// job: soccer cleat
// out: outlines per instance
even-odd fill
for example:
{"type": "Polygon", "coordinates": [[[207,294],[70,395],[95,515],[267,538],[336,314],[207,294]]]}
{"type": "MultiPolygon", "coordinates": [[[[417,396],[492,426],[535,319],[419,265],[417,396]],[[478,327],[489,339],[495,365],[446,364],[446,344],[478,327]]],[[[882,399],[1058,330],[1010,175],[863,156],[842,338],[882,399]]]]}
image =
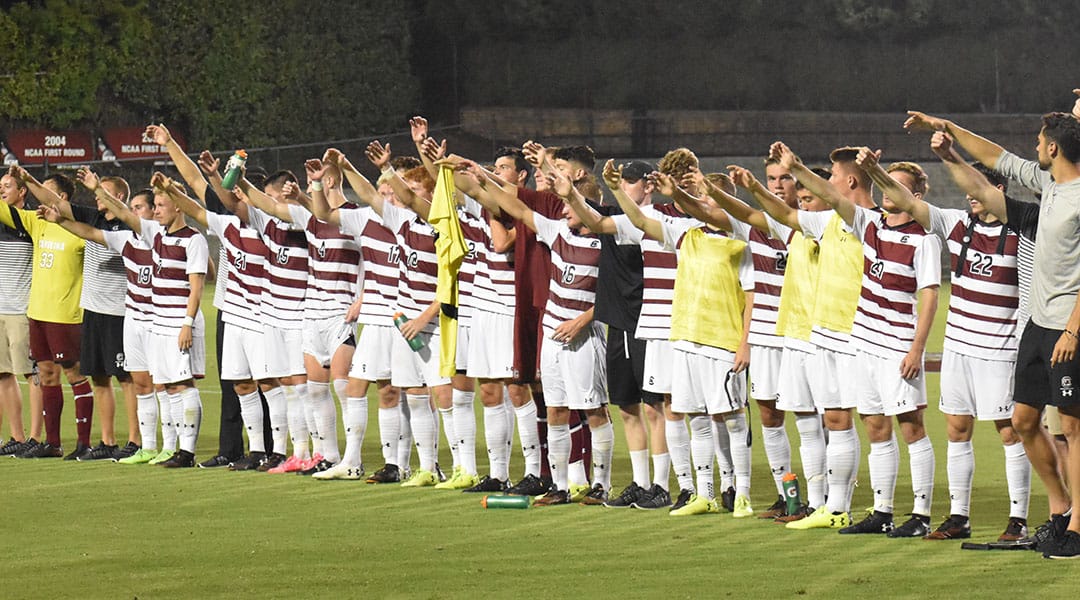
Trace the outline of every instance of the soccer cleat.
{"type": "Polygon", "coordinates": [[[286,457],[282,454],[274,453],[270,453],[260,462],[256,469],[258,472],[267,472],[281,465],[286,461],[286,457]]]}
{"type": "Polygon", "coordinates": [[[401,476],[399,468],[393,464],[386,464],[367,478],[366,483],[371,484],[396,483],[401,480],[401,476]]]}
{"type": "Polygon", "coordinates": [[[720,494],[720,506],[728,512],[733,512],[735,509],[735,505],[736,493],[734,487],[729,487],[720,494]]]}
{"type": "Polygon", "coordinates": [[[910,514],[910,518],[898,527],[887,533],[887,537],[894,538],[926,537],[930,532],[930,520],[929,516],[910,514]]]}
{"type": "Polygon", "coordinates": [[[23,456],[41,443],[32,438],[28,438],[27,440],[19,445],[11,455],[13,458],[28,458],[28,456],[23,456]]]}
{"type": "Polygon", "coordinates": [[[242,471],[255,470],[267,455],[263,452],[256,451],[250,453],[250,454],[230,463],[227,470],[234,471],[242,471]]]}
{"type": "Polygon", "coordinates": [[[718,513],[719,509],[715,500],[706,498],[695,494],[685,505],[680,508],[671,511],[669,516],[683,516],[712,513],[718,513]]]}
{"type": "Polygon", "coordinates": [[[159,452],[155,449],[153,450],[139,449],[136,453],[129,457],[118,460],[117,462],[121,464],[144,464],[148,463],[156,457],[159,452]]]}
{"type": "Polygon", "coordinates": [[[76,460],[81,461],[87,461],[112,459],[114,454],[118,449],[118,445],[107,445],[100,441],[98,445],[90,449],[90,451],[81,455],[76,457],[76,460]]]}
{"type": "Polygon", "coordinates": [[[323,480],[358,480],[362,478],[364,472],[362,466],[354,466],[340,463],[324,471],[318,472],[312,475],[312,479],[323,480]]]}
{"type": "Polygon", "coordinates": [[[1028,531],[1026,519],[1015,517],[1010,517],[1009,522],[1004,532],[998,538],[998,542],[1017,542],[1028,536],[1028,531]]]}
{"type": "Polygon", "coordinates": [[[1044,558],[1067,560],[1080,559],[1080,535],[1076,532],[1069,530],[1057,539],[1054,546],[1043,551],[1044,558]]]}
{"type": "Polygon", "coordinates": [[[647,491],[634,482],[632,482],[617,496],[609,499],[602,504],[609,508],[628,508],[633,506],[635,502],[643,498],[647,491]]]}
{"type": "Polygon", "coordinates": [[[456,469],[450,478],[435,485],[435,489],[463,490],[471,487],[477,484],[480,479],[475,475],[469,475],[462,469],[456,469]]]}
{"type": "Polygon", "coordinates": [[[431,471],[419,469],[412,474],[412,475],[409,479],[401,484],[401,487],[430,487],[434,486],[438,483],[437,476],[431,471]]]}
{"type": "Polygon", "coordinates": [[[323,459],[311,467],[297,472],[298,475],[305,476],[311,476],[317,473],[328,470],[335,465],[327,460],[323,459]]]}
{"type": "Polygon", "coordinates": [[[493,478],[488,475],[483,475],[476,484],[471,487],[462,490],[462,492],[469,493],[496,493],[505,492],[509,487],[509,482],[493,478]]]}
{"type": "Polygon", "coordinates": [[[931,540],[964,539],[971,537],[971,530],[969,518],[967,516],[952,514],[934,531],[925,536],[924,539],[931,540]]]}
{"type": "Polygon", "coordinates": [[[541,496],[549,492],[551,488],[551,483],[533,474],[527,475],[515,485],[510,487],[506,492],[507,495],[541,496]]]}
{"type": "Polygon", "coordinates": [[[17,456],[19,458],[60,458],[64,456],[62,447],[54,446],[46,442],[47,443],[36,443],[25,451],[17,456]]]}
{"type": "Polygon", "coordinates": [[[745,495],[738,495],[735,499],[734,503],[733,514],[733,518],[745,518],[753,516],[754,512],[749,497],[745,495]]]}
{"type": "Polygon", "coordinates": [[[569,496],[571,502],[581,502],[592,489],[588,484],[569,484],[569,496]]]}
{"type": "Polygon", "coordinates": [[[118,447],[111,458],[115,462],[119,462],[119,461],[132,456],[141,450],[141,446],[133,442],[129,441],[124,447],[118,447]]]}
{"type": "Polygon", "coordinates": [[[793,513],[780,516],[774,519],[774,522],[784,524],[801,520],[811,515],[814,511],[806,504],[801,504],[797,510],[793,513]]]}
{"type": "Polygon", "coordinates": [[[160,464],[164,468],[194,468],[196,464],[195,461],[195,455],[192,453],[184,450],[180,450],[174,454],[171,458],[160,464]]]}
{"type": "Polygon", "coordinates": [[[211,468],[228,467],[233,461],[229,458],[223,455],[217,455],[209,459],[198,464],[199,468],[207,469],[211,468]]]}
{"type": "Polygon", "coordinates": [[[546,493],[536,498],[533,502],[533,506],[546,506],[566,504],[572,503],[571,502],[570,494],[566,491],[556,489],[552,489],[546,493]]]}
{"type": "Polygon", "coordinates": [[[795,530],[805,530],[821,528],[841,529],[849,527],[851,523],[847,513],[841,513],[835,514],[828,511],[827,507],[823,505],[810,514],[797,520],[787,522],[784,528],[795,530]]]}
{"type": "Polygon", "coordinates": [[[83,457],[89,455],[92,450],[88,445],[79,443],[76,447],[74,451],[63,457],[63,460],[68,461],[74,461],[79,460],[83,457]]]}
{"type": "Polygon", "coordinates": [[[787,506],[786,501],[782,496],[778,496],[777,500],[767,509],[763,512],[758,514],[757,517],[763,519],[776,519],[787,515],[787,506]]]}
{"type": "Polygon", "coordinates": [[[859,522],[840,529],[839,534],[878,534],[889,533],[893,528],[893,521],[891,513],[885,513],[880,511],[872,510],[865,519],[859,522]]]}
{"type": "Polygon", "coordinates": [[[316,453],[309,459],[302,461],[301,467],[300,471],[305,471],[310,469],[314,467],[324,460],[324,457],[320,454],[316,453]]]}
{"type": "Polygon", "coordinates": [[[268,470],[267,473],[278,474],[296,472],[300,471],[304,460],[297,456],[294,455],[289,457],[282,463],[268,470]]]}
{"type": "Polygon", "coordinates": [[[608,493],[600,483],[596,483],[581,500],[582,505],[602,505],[608,500],[608,493]]]}
{"type": "Polygon", "coordinates": [[[649,510],[659,509],[671,506],[672,504],[669,492],[658,484],[654,484],[647,490],[645,490],[640,498],[631,505],[635,508],[649,510]]]}
{"type": "Polygon", "coordinates": [[[692,491],[687,489],[682,489],[670,509],[672,511],[678,510],[685,506],[696,494],[692,491]]]}
{"type": "Polygon", "coordinates": [[[161,464],[167,461],[173,457],[175,453],[175,451],[171,449],[164,449],[159,452],[154,458],[146,463],[153,465],[161,464]]]}
{"type": "Polygon", "coordinates": [[[12,456],[19,452],[19,447],[25,443],[16,441],[13,437],[0,448],[0,456],[12,456]]]}
{"type": "Polygon", "coordinates": [[[1023,544],[1029,544],[1035,551],[1044,552],[1055,549],[1058,540],[1064,536],[1070,520],[1070,516],[1064,515],[1052,514],[1049,520],[1038,527],[1033,535],[1017,542],[1023,544]]]}

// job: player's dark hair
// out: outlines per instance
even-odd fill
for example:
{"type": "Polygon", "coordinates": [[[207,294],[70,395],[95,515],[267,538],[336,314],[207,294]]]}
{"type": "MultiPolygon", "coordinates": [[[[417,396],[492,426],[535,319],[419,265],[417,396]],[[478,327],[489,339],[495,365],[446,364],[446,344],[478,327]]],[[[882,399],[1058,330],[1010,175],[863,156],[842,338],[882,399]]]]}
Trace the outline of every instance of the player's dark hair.
{"type": "Polygon", "coordinates": [[[395,156],[390,161],[390,165],[393,170],[398,171],[408,171],[417,167],[422,166],[422,162],[418,158],[410,156],[395,156]]]}
{"type": "Polygon", "coordinates": [[[46,179],[41,183],[45,183],[52,181],[55,183],[61,192],[67,194],[67,201],[73,201],[75,193],[75,185],[71,178],[61,173],[55,173],[45,178],[46,179]]]}
{"type": "Polygon", "coordinates": [[[1061,150],[1064,157],[1069,161],[1075,163],[1080,161],[1080,121],[1071,115],[1063,112],[1052,112],[1042,116],[1042,132],[1047,139],[1055,142],[1061,150]]]}
{"type": "MultiPolygon", "coordinates": [[[[823,179],[828,180],[831,176],[831,172],[827,169],[820,167],[814,167],[809,170],[819,177],[823,179]]],[[[798,191],[800,189],[805,189],[805,186],[800,182],[796,179],[795,187],[798,191]]]]}
{"type": "Polygon", "coordinates": [[[995,170],[991,169],[979,162],[975,162],[971,165],[979,172],[995,187],[1000,187],[1003,191],[1007,191],[1008,185],[1008,178],[995,170]]]}
{"type": "Polygon", "coordinates": [[[578,146],[564,146],[559,148],[554,151],[553,158],[572,162],[576,162],[591,172],[595,166],[595,154],[592,148],[588,146],[580,145],[578,146]]]}
{"type": "Polygon", "coordinates": [[[128,206],[130,207],[133,201],[140,196],[145,196],[146,199],[149,206],[153,207],[153,201],[154,193],[152,189],[148,188],[143,188],[138,190],[131,194],[131,195],[127,202],[128,206]]]}
{"type": "Polygon", "coordinates": [[[268,176],[267,176],[262,185],[264,189],[271,186],[278,187],[284,186],[286,182],[298,183],[297,179],[291,171],[287,170],[280,170],[268,176]]]}
{"type": "Polygon", "coordinates": [[[525,171],[529,171],[529,164],[525,158],[521,149],[508,146],[503,146],[496,150],[494,154],[494,160],[504,157],[510,157],[514,160],[515,168],[518,172],[525,171]]]}

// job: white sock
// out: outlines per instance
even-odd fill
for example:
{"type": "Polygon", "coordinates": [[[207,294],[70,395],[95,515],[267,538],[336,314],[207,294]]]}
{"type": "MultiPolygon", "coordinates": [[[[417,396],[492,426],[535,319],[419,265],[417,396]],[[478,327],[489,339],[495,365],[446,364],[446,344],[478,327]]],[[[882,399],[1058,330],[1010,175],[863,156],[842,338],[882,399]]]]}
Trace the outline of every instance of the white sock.
{"type": "Polygon", "coordinates": [[[137,395],[137,413],[139,421],[139,428],[142,441],[142,449],[149,451],[157,450],[157,433],[159,410],[159,405],[154,393],[152,392],[148,394],[137,395]]]}
{"type": "Polygon", "coordinates": [[[476,418],[473,405],[475,393],[471,392],[460,391],[456,389],[452,391],[454,434],[457,443],[459,459],[466,474],[471,475],[477,475],[476,444],[476,418]]]}
{"type": "Polygon", "coordinates": [[[713,440],[713,430],[710,417],[705,415],[690,417],[690,445],[696,477],[696,486],[697,494],[710,500],[715,497],[713,470],[713,463],[715,452],[715,446],[713,440]]]}
{"type": "Polygon", "coordinates": [[[947,471],[950,500],[950,514],[969,516],[971,493],[975,464],[972,442],[970,440],[961,442],[948,441],[947,450],[947,471]]]}
{"type": "MultiPolygon", "coordinates": [[[[579,486],[588,485],[588,478],[585,464],[583,460],[577,460],[569,463],[568,472],[568,481],[570,485],[579,486]]],[[[571,435],[571,450],[572,448],[572,433],[571,435]]]]}
{"type": "Polygon", "coordinates": [[[928,436],[908,445],[909,459],[914,497],[914,503],[913,514],[925,516],[931,516],[931,507],[933,496],[935,469],[934,449],[930,438],[928,436]]]}
{"type": "Polygon", "coordinates": [[[181,449],[194,454],[196,447],[202,419],[202,408],[201,398],[197,389],[192,386],[183,390],[179,395],[182,412],[182,429],[180,435],[180,445],[181,449]]]}
{"type": "Polygon", "coordinates": [[[871,484],[874,494],[875,503],[874,507],[876,511],[892,514],[894,510],[894,499],[895,487],[899,465],[899,452],[894,434],[888,441],[870,444],[870,450],[868,460],[871,484]]]}
{"type": "Polygon", "coordinates": [[[312,404],[316,425],[315,432],[318,443],[318,451],[324,459],[332,463],[340,462],[340,453],[337,437],[337,408],[330,392],[330,384],[322,382],[308,382],[308,394],[312,404]]]}
{"type": "Polygon", "coordinates": [[[530,399],[527,403],[514,409],[517,422],[517,428],[522,450],[525,466],[524,475],[530,475],[539,476],[541,459],[539,433],[537,427],[537,411],[536,404],[530,399]]]}
{"type": "Polygon", "coordinates": [[[313,457],[317,455],[322,457],[322,446],[318,430],[318,423],[315,417],[316,394],[321,397],[324,393],[328,394],[328,384],[320,382],[310,382],[303,384],[297,386],[303,405],[304,413],[304,417],[312,443],[311,450],[313,457]]]}
{"type": "Polygon", "coordinates": [[[671,464],[675,474],[680,490],[695,490],[693,473],[691,461],[690,435],[684,418],[679,420],[665,420],[665,430],[671,464]]]}
{"type": "Polygon", "coordinates": [[[248,394],[240,395],[239,401],[242,419],[248,439],[249,452],[265,452],[265,444],[263,432],[263,415],[262,404],[257,391],[248,394]]]}
{"type": "Polygon", "coordinates": [[[342,460],[344,464],[355,467],[362,466],[361,452],[368,422],[368,401],[366,396],[346,397],[348,409],[344,414],[345,422],[346,447],[342,460]]]}
{"type": "Polygon", "coordinates": [[[507,428],[507,424],[514,422],[506,420],[506,404],[500,403],[496,405],[483,407],[483,414],[485,434],[485,440],[488,457],[490,477],[501,481],[509,480],[509,462],[510,446],[509,441],[511,433],[507,428]]]}
{"type": "Polygon", "coordinates": [[[407,400],[410,417],[410,424],[420,462],[420,469],[434,472],[436,460],[436,430],[435,417],[432,413],[430,402],[430,396],[426,394],[407,394],[407,400]]]}
{"type": "MultiPolygon", "coordinates": [[[[507,421],[507,430],[508,434],[507,443],[512,447],[513,436],[515,428],[516,414],[507,389],[505,384],[502,389],[503,395],[503,403],[505,408],[504,413],[504,417],[507,421]]],[[[508,455],[508,462],[509,460],[509,453],[508,455]]]]}
{"type": "Polygon", "coordinates": [[[731,455],[735,476],[736,495],[749,497],[751,485],[751,452],[749,432],[745,413],[739,413],[726,416],[724,422],[727,428],[731,442],[731,455]]]}
{"type": "MultiPolygon", "coordinates": [[[[402,469],[408,469],[411,463],[411,459],[414,445],[411,416],[408,401],[408,395],[402,390],[398,406],[399,410],[399,425],[400,435],[398,445],[398,454],[396,464],[402,469]]],[[[431,412],[429,407],[427,412],[431,412]]]]}
{"type": "Polygon", "coordinates": [[[783,485],[782,481],[783,475],[791,470],[791,448],[787,435],[786,428],[782,425],[778,427],[769,427],[761,426],[765,451],[775,485],[779,496],[783,496],[783,485]]]}
{"type": "Polygon", "coordinates": [[[571,449],[571,441],[569,425],[548,425],[548,451],[549,465],[555,489],[566,491],[569,489],[568,473],[569,467],[569,457],[571,449]]]}
{"type": "Polygon", "coordinates": [[[284,389],[281,385],[264,393],[267,403],[273,443],[273,452],[277,454],[286,455],[288,440],[288,410],[284,389]]]}
{"type": "Polygon", "coordinates": [[[303,397],[300,392],[301,385],[284,385],[287,409],[287,418],[289,433],[293,447],[293,456],[305,460],[310,459],[310,433],[304,411],[304,396],[306,396],[306,385],[303,385],[303,397]]]}
{"type": "Polygon", "coordinates": [[[1026,519],[1028,514],[1030,490],[1031,466],[1022,443],[1004,446],[1006,475],[1010,500],[1010,517],[1014,517],[1026,519]]]}
{"type": "Polygon", "coordinates": [[[380,407],[378,411],[378,416],[380,437],[383,459],[385,464],[396,464],[398,459],[398,447],[401,428],[400,409],[396,406],[388,408],[384,407],[380,407]]]}
{"type": "MultiPolygon", "coordinates": [[[[851,442],[854,449],[853,458],[853,467],[851,472],[846,495],[846,503],[845,512],[851,512],[851,505],[857,483],[858,474],[861,467],[861,440],[858,434],[852,426],[853,435],[851,442]]],[[[829,438],[827,432],[827,444],[829,438]]]]}
{"type": "Polygon", "coordinates": [[[641,450],[632,450],[629,452],[633,475],[633,482],[646,490],[650,486],[649,471],[649,453],[647,449],[641,450]]]}
{"type": "Polygon", "coordinates": [[[671,465],[671,456],[667,453],[652,455],[653,469],[653,479],[652,483],[659,486],[666,491],[669,489],[669,480],[671,465]]]}
{"type": "Polygon", "coordinates": [[[178,437],[178,432],[172,409],[170,395],[163,391],[156,393],[158,402],[161,422],[162,438],[162,443],[161,450],[170,450],[175,451],[177,447],[178,437]]]}
{"type": "Polygon", "coordinates": [[[820,507],[824,504],[826,480],[826,445],[820,416],[816,414],[809,415],[796,415],[796,426],[800,436],[800,454],[806,485],[808,507],[816,508],[820,507]]]}
{"type": "MultiPolygon", "coordinates": [[[[452,466],[455,470],[460,464],[460,455],[457,440],[455,436],[455,421],[453,407],[445,409],[441,408],[438,409],[439,417],[441,419],[442,429],[445,433],[450,449],[452,461],[452,466]]],[[[436,432],[436,445],[441,440],[436,432]]],[[[436,446],[436,452],[438,452],[438,446],[436,446]]],[[[435,426],[438,427],[438,422],[435,426]]]]}
{"type": "Polygon", "coordinates": [[[184,439],[184,407],[182,394],[168,394],[171,414],[177,437],[178,449],[183,449],[184,439]]]}
{"type": "Polygon", "coordinates": [[[832,513],[848,512],[851,499],[851,486],[850,482],[854,479],[859,459],[859,448],[857,432],[853,427],[846,430],[830,430],[828,443],[826,447],[826,460],[828,472],[827,482],[829,490],[827,504],[828,510],[832,513]]]}
{"type": "Polygon", "coordinates": [[[727,427],[723,422],[713,420],[712,424],[715,454],[720,473],[720,489],[723,491],[734,487],[734,483],[735,477],[731,451],[731,442],[727,427]]]}
{"type": "Polygon", "coordinates": [[[600,484],[606,490],[611,490],[611,464],[613,456],[614,436],[613,424],[609,421],[599,427],[590,428],[592,447],[593,484],[600,484]]]}

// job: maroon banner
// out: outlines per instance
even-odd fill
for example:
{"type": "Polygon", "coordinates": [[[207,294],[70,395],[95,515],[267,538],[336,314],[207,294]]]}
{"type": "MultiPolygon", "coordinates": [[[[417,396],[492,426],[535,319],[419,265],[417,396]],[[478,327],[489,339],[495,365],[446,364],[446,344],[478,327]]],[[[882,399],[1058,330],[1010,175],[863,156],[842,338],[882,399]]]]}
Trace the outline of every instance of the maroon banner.
{"type": "Polygon", "coordinates": [[[22,165],[56,164],[75,163],[83,163],[94,160],[95,156],[93,141],[89,132],[74,130],[59,131],[27,129],[23,130],[14,130],[7,133],[7,145],[22,165]]]}
{"type": "MultiPolygon", "coordinates": [[[[108,150],[112,152],[116,159],[168,159],[166,148],[157,144],[149,138],[144,136],[145,127],[119,127],[103,130],[102,135],[105,149],[101,150],[104,158],[108,150]]],[[[181,147],[186,147],[184,139],[178,132],[169,131],[173,137],[181,147]]]]}

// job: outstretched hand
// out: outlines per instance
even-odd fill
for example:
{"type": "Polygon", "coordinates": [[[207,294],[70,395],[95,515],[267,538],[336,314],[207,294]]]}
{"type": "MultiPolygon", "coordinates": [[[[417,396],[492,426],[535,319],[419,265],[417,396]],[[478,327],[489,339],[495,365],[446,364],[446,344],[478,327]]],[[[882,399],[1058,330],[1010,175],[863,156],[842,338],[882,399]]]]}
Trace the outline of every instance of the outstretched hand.
{"type": "Polygon", "coordinates": [[[670,197],[674,196],[677,185],[673,177],[667,174],[658,171],[651,173],[648,177],[649,179],[660,194],[670,197]]]}
{"type": "Polygon", "coordinates": [[[76,174],[76,178],[88,189],[95,193],[100,184],[100,180],[98,176],[86,166],[84,166],[79,168],[76,174]]]}
{"type": "Polygon", "coordinates": [[[170,133],[164,124],[152,125],[154,124],[148,126],[144,132],[144,137],[150,139],[160,146],[166,146],[172,138],[170,133]]]}
{"type": "Polygon", "coordinates": [[[165,193],[172,184],[172,180],[159,171],[155,171],[152,176],[150,182],[151,187],[158,192],[165,193]]]}
{"type": "Polygon", "coordinates": [[[942,132],[935,132],[931,138],[930,145],[933,152],[942,160],[952,162],[955,158],[952,148],[953,139],[948,133],[942,132]]]}
{"type": "Polygon", "coordinates": [[[282,188],[281,194],[283,198],[289,201],[296,202],[298,201],[300,193],[300,188],[295,182],[289,181],[284,184],[282,188]]]}
{"type": "Polygon", "coordinates": [[[780,165],[789,171],[798,164],[801,164],[801,159],[783,142],[778,141],[773,143],[769,150],[770,157],[778,161],[780,165]]]}
{"type": "Polygon", "coordinates": [[[748,190],[752,188],[757,181],[755,177],[749,169],[736,165],[728,165],[727,168],[731,179],[736,186],[748,190]]]}
{"type": "Polygon", "coordinates": [[[429,137],[422,141],[421,150],[425,157],[434,163],[446,156],[447,148],[447,143],[444,138],[439,144],[432,138],[429,137]]]}
{"type": "Polygon", "coordinates": [[[409,120],[410,130],[414,144],[419,145],[427,139],[428,135],[428,122],[423,116],[415,116],[409,120]]]}
{"type": "Polygon", "coordinates": [[[305,170],[308,181],[317,181],[322,179],[325,174],[327,167],[320,159],[310,159],[305,162],[305,170]]]}
{"type": "Polygon", "coordinates": [[[614,192],[620,189],[622,177],[622,166],[616,167],[613,159],[609,159],[605,164],[602,173],[603,180],[608,188],[614,192]]]}
{"type": "Polygon", "coordinates": [[[381,171],[384,169],[391,159],[392,155],[389,142],[384,146],[377,140],[373,140],[367,147],[365,151],[365,155],[372,164],[381,171]]]}
{"type": "Polygon", "coordinates": [[[905,130],[946,131],[948,125],[948,121],[938,117],[934,117],[918,111],[907,111],[908,116],[903,125],[905,130]]]}
{"type": "Polygon", "coordinates": [[[523,152],[527,161],[536,168],[539,169],[547,159],[547,151],[544,146],[537,142],[530,140],[524,143],[522,147],[523,152]]]}
{"type": "Polygon", "coordinates": [[[869,171],[875,168],[878,164],[883,150],[872,151],[867,147],[860,147],[855,160],[856,165],[864,171],[869,171]]]}
{"type": "Polygon", "coordinates": [[[213,156],[209,150],[203,150],[200,154],[197,160],[197,164],[204,174],[208,176],[212,176],[217,174],[221,163],[220,159],[213,156]]]}
{"type": "Polygon", "coordinates": [[[40,205],[37,210],[37,218],[52,223],[59,223],[65,220],[59,209],[51,205],[40,205]]]}

